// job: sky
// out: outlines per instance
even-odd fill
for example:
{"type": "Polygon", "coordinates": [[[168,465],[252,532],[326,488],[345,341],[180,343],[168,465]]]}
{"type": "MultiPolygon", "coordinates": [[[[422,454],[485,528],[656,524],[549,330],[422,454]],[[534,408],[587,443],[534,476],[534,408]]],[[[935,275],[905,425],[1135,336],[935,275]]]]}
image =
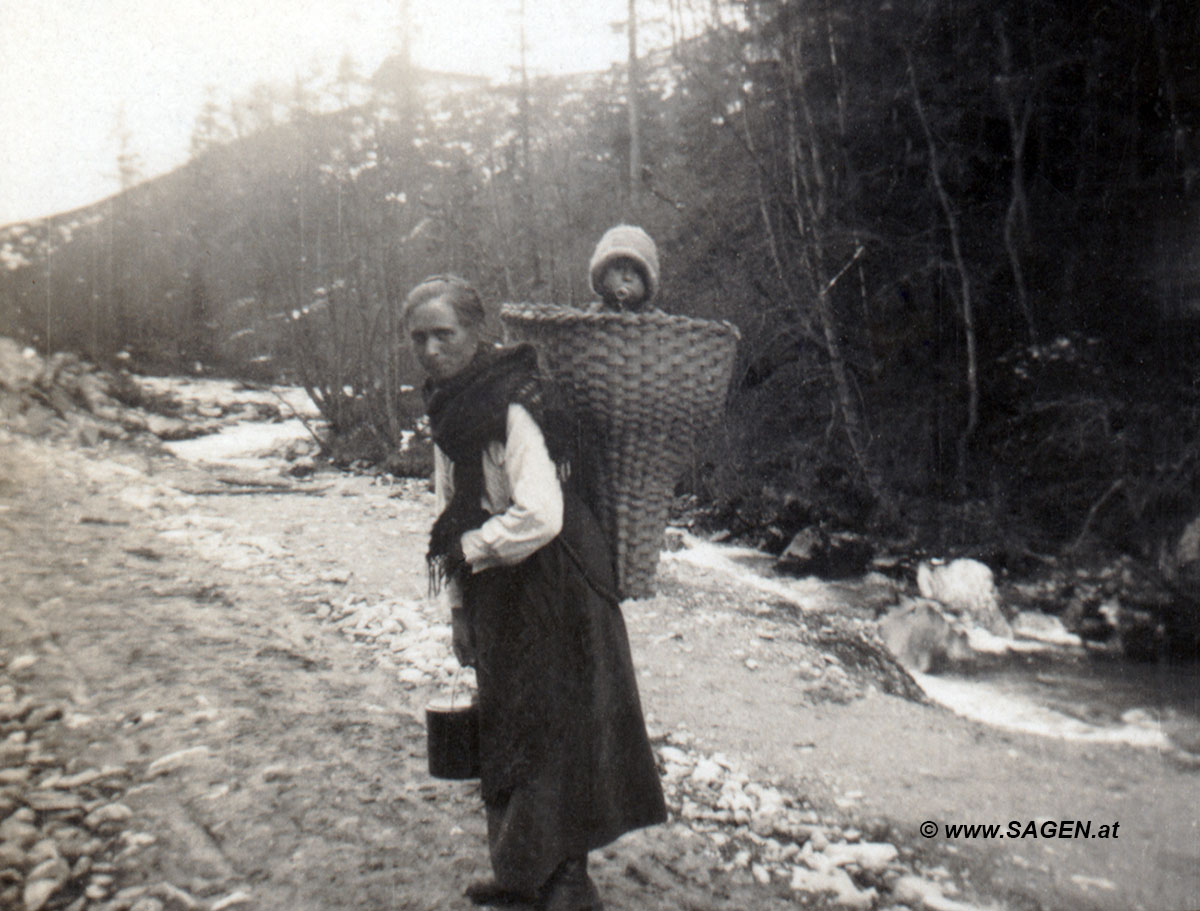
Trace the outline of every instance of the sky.
{"type": "MultiPolygon", "coordinates": [[[[331,74],[346,52],[368,74],[399,45],[402,0],[0,0],[0,225],[55,214],[105,198],[118,190],[116,162],[121,131],[125,132],[147,178],[184,163],[195,118],[209,91],[223,105],[263,81],[285,85],[316,67],[331,74]]],[[[412,42],[413,61],[421,67],[504,79],[518,62],[518,0],[408,0],[416,29],[412,42]]],[[[609,25],[624,19],[627,0],[525,0],[528,65],[535,74],[602,69],[625,54],[625,39],[609,25]]]]}

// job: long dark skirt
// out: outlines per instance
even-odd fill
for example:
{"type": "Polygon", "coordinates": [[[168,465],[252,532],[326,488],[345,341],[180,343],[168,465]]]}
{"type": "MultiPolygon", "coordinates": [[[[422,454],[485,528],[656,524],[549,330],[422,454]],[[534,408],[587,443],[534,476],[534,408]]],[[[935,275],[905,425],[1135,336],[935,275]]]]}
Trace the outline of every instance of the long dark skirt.
{"type": "Polygon", "coordinates": [[[521,564],[474,574],[464,583],[464,605],[474,635],[479,692],[481,777],[492,866],[499,884],[514,891],[535,892],[564,859],[601,847],[629,830],[664,822],[666,815],[660,781],[645,730],[624,622],[617,603],[615,580],[606,542],[593,516],[575,496],[567,495],[562,534],[521,564]]]}

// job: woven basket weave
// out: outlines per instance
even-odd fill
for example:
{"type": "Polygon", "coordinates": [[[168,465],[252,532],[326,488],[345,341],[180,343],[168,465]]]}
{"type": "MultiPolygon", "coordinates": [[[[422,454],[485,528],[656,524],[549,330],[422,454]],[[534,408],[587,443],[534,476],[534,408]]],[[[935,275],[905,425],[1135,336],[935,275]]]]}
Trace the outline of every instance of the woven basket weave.
{"type": "Polygon", "coordinates": [[[545,371],[561,386],[567,405],[596,429],[601,451],[596,453],[597,515],[615,545],[620,594],[623,598],[651,596],[675,481],[691,462],[697,439],[717,422],[723,410],[735,358],[738,332],[732,324],[661,313],[607,313],[543,304],[504,304],[500,313],[509,340],[534,343],[545,371]]]}

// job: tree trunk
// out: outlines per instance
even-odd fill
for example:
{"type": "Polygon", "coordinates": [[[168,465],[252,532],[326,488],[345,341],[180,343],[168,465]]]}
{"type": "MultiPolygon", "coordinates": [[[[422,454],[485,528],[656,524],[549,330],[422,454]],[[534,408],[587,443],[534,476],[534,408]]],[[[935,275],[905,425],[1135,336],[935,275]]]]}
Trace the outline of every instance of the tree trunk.
{"type": "Polygon", "coordinates": [[[628,0],[628,19],[627,24],[628,46],[628,100],[627,104],[630,140],[629,141],[629,163],[628,186],[630,206],[635,218],[640,208],[640,189],[642,169],[642,155],[640,129],[639,77],[637,47],[637,33],[636,0],[628,0]]]}

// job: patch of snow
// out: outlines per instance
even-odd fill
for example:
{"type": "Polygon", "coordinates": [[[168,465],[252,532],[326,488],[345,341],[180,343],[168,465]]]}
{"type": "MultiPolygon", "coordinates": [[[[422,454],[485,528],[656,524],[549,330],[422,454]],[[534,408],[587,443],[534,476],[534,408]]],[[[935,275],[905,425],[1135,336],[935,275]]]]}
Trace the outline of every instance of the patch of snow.
{"type": "Polygon", "coordinates": [[[681,536],[683,549],[662,553],[663,561],[685,563],[695,567],[712,571],[737,583],[784,600],[805,610],[817,610],[835,606],[827,584],[814,578],[803,579],[773,578],[764,575],[747,566],[747,562],[761,562],[769,557],[752,548],[708,542],[684,532],[681,536]]]}
{"type": "Polygon", "coordinates": [[[915,672],[911,675],[931,699],[964,717],[1006,730],[1075,741],[1110,744],[1118,744],[1163,749],[1170,745],[1160,726],[1151,719],[1130,718],[1141,723],[1123,723],[1119,725],[1093,725],[1040,705],[1020,694],[1006,693],[985,683],[940,677],[915,672]]]}
{"type": "Polygon", "coordinates": [[[1024,611],[1017,615],[1012,624],[1015,635],[1020,639],[1031,640],[1053,646],[1083,648],[1083,641],[1079,636],[1068,631],[1058,617],[1038,612],[1024,611]]]}
{"type": "Polygon", "coordinates": [[[237,380],[188,377],[160,377],[138,376],[138,383],[155,394],[169,394],[185,401],[195,401],[227,407],[252,403],[282,406],[285,413],[291,411],[306,418],[319,416],[319,411],[302,387],[292,386],[273,386],[256,389],[247,388],[237,380]]]}
{"type": "Polygon", "coordinates": [[[164,447],[178,457],[190,461],[230,464],[243,464],[274,455],[293,441],[308,438],[308,431],[303,422],[297,418],[277,423],[248,422],[227,427],[218,433],[186,440],[165,443],[164,447]]]}

